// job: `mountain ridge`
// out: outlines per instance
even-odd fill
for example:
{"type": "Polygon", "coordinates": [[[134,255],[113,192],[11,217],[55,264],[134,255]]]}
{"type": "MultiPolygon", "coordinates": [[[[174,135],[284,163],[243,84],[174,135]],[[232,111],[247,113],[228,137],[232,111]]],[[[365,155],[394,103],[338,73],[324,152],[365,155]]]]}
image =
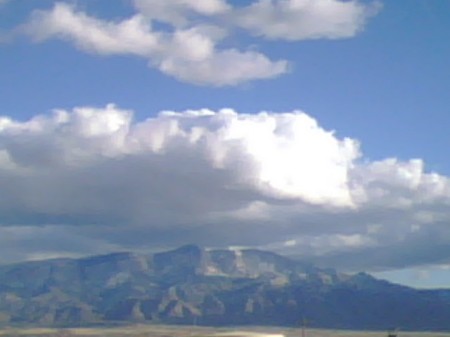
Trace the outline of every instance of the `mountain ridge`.
{"type": "Polygon", "coordinates": [[[5,324],[28,323],[43,325],[81,325],[114,322],[137,322],[183,324],[191,324],[194,320],[203,325],[233,325],[244,324],[298,326],[301,317],[307,317],[313,326],[329,328],[372,329],[385,329],[395,326],[415,330],[450,330],[450,290],[419,290],[377,279],[365,273],[348,275],[329,268],[324,269],[271,252],[254,249],[231,250],[221,249],[204,249],[194,245],[186,245],[173,250],[151,254],[121,252],[74,259],[66,258],[26,262],[0,266],[0,321],[5,324]]]}

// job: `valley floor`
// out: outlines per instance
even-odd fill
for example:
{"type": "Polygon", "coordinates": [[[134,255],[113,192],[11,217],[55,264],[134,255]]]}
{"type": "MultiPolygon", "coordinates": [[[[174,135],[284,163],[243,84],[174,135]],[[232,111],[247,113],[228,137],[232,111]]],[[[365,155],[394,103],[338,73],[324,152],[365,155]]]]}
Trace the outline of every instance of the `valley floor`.
{"type": "MultiPolygon", "coordinates": [[[[384,331],[376,332],[339,330],[307,329],[302,336],[302,330],[293,328],[257,327],[220,328],[206,327],[170,326],[158,325],[133,325],[129,326],[93,328],[72,328],[64,329],[42,328],[0,328],[0,337],[109,337],[283,337],[376,337],[386,337],[388,333],[384,331]]],[[[399,332],[397,337],[450,337],[450,332],[446,333],[426,332],[399,332]]]]}

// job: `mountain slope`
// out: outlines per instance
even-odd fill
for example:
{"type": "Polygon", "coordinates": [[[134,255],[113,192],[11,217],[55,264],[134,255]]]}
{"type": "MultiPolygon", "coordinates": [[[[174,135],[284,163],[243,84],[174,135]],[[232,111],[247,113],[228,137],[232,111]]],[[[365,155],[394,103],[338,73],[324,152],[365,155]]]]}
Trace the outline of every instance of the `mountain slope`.
{"type": "Polygon", "coordinates": [[[298,325],[302,317],[307,318],[312,326],[335,328],[370,329],[384,329],[395,326],[417,330],[450,330],[450,290],[422,291],[381,281],[363,273],[352,276],[342,274],[330,269],[325,270],[269,252],[254,250],[205,250],[191,244],[175,250],[149,255],[118,253],[79,259],[60,259],[16,264],[0,267],[0,321],[7,323],[64,324],[83,324],[113,321],[137,321],[191,324],[194,320],[200,324],[221,325],[234,324],[298,325]]]}

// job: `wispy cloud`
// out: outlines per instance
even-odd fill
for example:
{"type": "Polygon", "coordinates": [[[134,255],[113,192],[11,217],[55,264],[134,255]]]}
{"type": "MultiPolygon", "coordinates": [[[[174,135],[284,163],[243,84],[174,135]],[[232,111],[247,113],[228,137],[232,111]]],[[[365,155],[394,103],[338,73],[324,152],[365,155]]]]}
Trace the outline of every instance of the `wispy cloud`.
{"type": "Polygon", "coordinates": [[[357,1],[315,0],[286,0],[276,1],[258,0],[249,6],[236,10],[236,24],[248,30],[255,35],[270,39],[288,40],[293,41],[324,38],[329,39],[339,39],[353,37],[363,29],[368,19],[377,13],[381,7],[380,3],[375,2],[368,5],[357,1]]]}
{"type": "Polygon", "coordinates": [[[129,18],[118,21],[107,21],[87,14],[66,3],[56,3],[52,9],[35,11],[29,22],[22,26],[21,31],[39,42],[49,39],[57,38],[71,42],[80,50],[101,55],[135,55],[147,59],[150,67],[157,68],[162,72],[179,80],[200,85],[224,86],[235,85],[248,81],[273,78],[288,72],[290,68],[287,59],[273,60],[262,52],[250,48],[244,49],[222,46],[225,39],[239,31],[261,38],[293,41],[322,38],[335,39],[352,37],[363,29],[369,17],[375,14],[379,7],[375,4],[365,4],[354,1],[324,0],[282,0],[270,2],[261,0],[244,7],[234,7],[222,0],[208,1],[169,1],[137,0],[133,2],[136,13],[129,18]],[[171,29],[154,29],[154,23],[165,22],[171,29]]]}

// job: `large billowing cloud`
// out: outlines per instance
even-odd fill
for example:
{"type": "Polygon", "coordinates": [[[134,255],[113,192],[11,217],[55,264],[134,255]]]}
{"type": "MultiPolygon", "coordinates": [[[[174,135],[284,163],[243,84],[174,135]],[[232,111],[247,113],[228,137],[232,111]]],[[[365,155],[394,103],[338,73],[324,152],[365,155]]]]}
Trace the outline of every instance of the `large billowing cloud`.
{"type": "Polygon", "coordinates": [[[30,36],[36,41],[58,38],[70,42],[83,51],[103,55],[134,55],[147,59],[150,67],[154,67],[166,74],[185,82],[201,85],[226,86],[253,80],[273,78],[288,72],[290,68],[287,60],[273,60],[268,56],[252,47],[243,50],[234,48],[227,37],[237,32],[246,32],[252,36],[270,39],[297,40],[324,38],[335,39],[352,37],[363,29],[369,17],[375,14],[379,6],[372,4],[364,4],[357,1],[325,0],[283,0],[273,1],[259,0],[247,6],[233,6],[224,0],[204,1],[178,0],[165,1],[147,0],[135,0],[133,4],[136,11],[134,15],[121,21],[109,21],[89,15],[66,3],[56,3],[52,9],[35,11],[28,22],[21,27],[20,31],[30,36]],[[160,23],[164,23],[169,29],[154,28],[160,23]]]}
{"type": "Polygon", "coordinates": [[[3,261],[50,256],[87,254],[126,249],[146,250],[193,242],[208,246],[256,246],[310,258],[322,264],[358,269],[395,267],[418,264],[447,263],[449,259],[450,232],[447,225],[450,218],[450,181],[448,177],[426,171],[420,159],[403,161],[393,158],[371,162],[363,158],[357,140],[338,137],[332,132],[323,129],[314,118],[302,112],[244,114],[228,109],[218,111],[202,110],[179,112],[165,112],[143,121],[134,121],[132,112],[110,105],[103,108],[79,107],[69,111],[60,110],[22,122],[3,117],[0,121],[0,244],[6,248],[3,261]]]}

